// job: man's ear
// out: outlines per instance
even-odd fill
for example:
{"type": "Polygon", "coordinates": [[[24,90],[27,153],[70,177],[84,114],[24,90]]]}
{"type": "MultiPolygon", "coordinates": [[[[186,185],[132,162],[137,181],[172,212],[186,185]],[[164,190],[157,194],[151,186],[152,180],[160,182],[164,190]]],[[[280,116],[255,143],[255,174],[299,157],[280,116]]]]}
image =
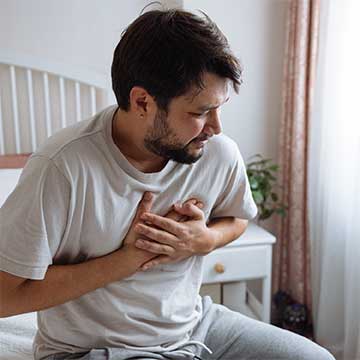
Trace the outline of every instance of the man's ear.
{"type": "Polygon", "coordinates": [[[156,113],[156,104],[153,97],[143,88],[138,86],[134,86],[131,90],[129,96],[130,106],[130,110],[137,114],[138,116],[143,117],[147,117],[153,115],[153,113],[156,113]]]}

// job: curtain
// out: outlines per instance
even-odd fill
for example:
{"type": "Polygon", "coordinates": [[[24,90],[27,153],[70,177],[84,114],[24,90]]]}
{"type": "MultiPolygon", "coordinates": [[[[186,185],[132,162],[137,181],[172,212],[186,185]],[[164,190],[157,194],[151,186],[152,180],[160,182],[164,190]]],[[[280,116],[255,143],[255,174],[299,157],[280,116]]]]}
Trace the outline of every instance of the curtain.
{"type": "Polygon", "coordinates": [[[306,305],[311,313],[312,294],[311,296],[310,242],[309,238],[307,202],[308,182],[307,166],[308,160],[308,131],[312,106],[314,80],[317,51],[319,8],[319,0],[291,0],[289,4],[286,28],[286,38],[284,62],[284,71],[280,133],[279,158],[279,180],[284,189],[280,194],[280,200],[288,206],[287,216],[280,219],[277,224],[277,241],[274,247],[273,274],[273,294],[280,290],[285,291],[296,301],[306,305]]]}
{"type": "Polygon", "coordinates": [[[333,0],[322,1],[321,9],[318,71],[316,80],[313,119],[310,130],[309,169],[309,210],[312,257],[312,270],[314,327],[316,341],[327,348],[339,359],[349,360],[360,359],[360,212],[360,115],[359,108],[360,62],[360,23],[359,19],[360,4],[358,0],[333,0]]]}

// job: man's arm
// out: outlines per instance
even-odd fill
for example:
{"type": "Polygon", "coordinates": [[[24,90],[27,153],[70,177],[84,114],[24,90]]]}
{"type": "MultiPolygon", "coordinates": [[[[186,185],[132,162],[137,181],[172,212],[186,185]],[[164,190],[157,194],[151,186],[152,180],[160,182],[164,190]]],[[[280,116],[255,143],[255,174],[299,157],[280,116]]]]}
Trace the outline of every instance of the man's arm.
{"type": "Polygon", "coordinates": [[[123,279],[130,276],[136,272],[139,267],[143,263],[151,258],[145,251],[141,252],[133,247],[127,247],[116,251],[110,254],[81,263],[77,264],[61,265],[50,265],[43,280],[39,280],[23,279],[23,282],[19,277],[0,271],[0,317],[6,317],[24,313],[46,309],[66,302],[77,298],[89,292],[105,286],[109,283],[123,279]]]}
{"type": "Polygon", "coordinates": [[[223,246],[239,237],[245,231],[248,221],[232,217],[217,218],[213,220],[207,225],[205,220],[204,213],[198,208],[191,204],[187,204],[181,211],[176,205],[175,209],[180,210],[182,214],[188,216],[190,220],[180,223],[178,223],[155,214],[145,213],[140,217],[147,223],[135,226],[135,231],[139,233],[139,239],[135,242],[135,246],[158,255],[157,257],[144,264],[140,269],[145,270],[162,263],[176,262],[194,255],[205,255],[219,247],[223,246]],[[146,236],[147,240],[143,239],[142,236],[146,236]]]}
{"type": "Polygon", "coordinates": [[[248,224],[248,220],[232,217],[223,217],[219,218],[216,218],[210,221],[208,225],[208,228],[212,229],[216,234],[213,239],[212,251],[216,249],[224,246],[233,241],[239,237],[244,233],[246,229],[248,224]]]}
{"type": "MultiPolygon", "coordinates": [[[[140,215],[146,211],[150,211],[154,200],[151,193],[146,192],[139,204],[133,221],[120,249],[106,255],[77,264],[57,265],[49,266],[43,280],[26,279],[9,273],[0,271],[0,317],[6,317],[28,312],[43,310],[75,299],[85,294],[105,286],[110,283],[124,279],[132,275],[139,269],[141,265],[153,258],[154,254],[137,248],[133,245],[137,237],[133,227],[140,222],[140,215]]],[[[171,210],[166,216],[176,221],[181,217],[171,210]]],[[[189,199],[188,203],[199,204],[195,199],[189,199]]]]}
{"type": "Polygon", "coordinates": [[[49,266],[43,280],[37,280],[27,279],[12,275],[6,272],[0,272],[0,317],[6,317],[23,313],[42,310],[70,301],[98,288],[103,287],[109,283],[123,279],[128,277],[135,273],[142,264],[154,257],[154,255],[141,249],[137,249],[134,245],[136,238],[136,234],[133,228],[140,220],[140,216],[144,211],[148,211],[152,208],[153,198],[151,194],[145,193],[139,204],[133,221],[120,249],[115,251],[110,254],[83,262],[78,264],[56,265],[49,266]]]}

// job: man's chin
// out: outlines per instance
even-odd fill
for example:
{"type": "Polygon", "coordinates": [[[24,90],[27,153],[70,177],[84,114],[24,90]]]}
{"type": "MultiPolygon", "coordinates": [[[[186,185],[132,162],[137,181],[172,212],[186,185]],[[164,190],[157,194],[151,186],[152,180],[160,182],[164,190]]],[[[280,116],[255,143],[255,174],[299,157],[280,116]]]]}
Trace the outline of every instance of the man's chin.
{"type": "Polygon", "coordinates": [[[186,151],[186,153],[177,154],[173,154],[172,159],[173,160],[180,163],[186,164],[190,164],[194,163],[200,159],[202,157],[203,153],[203,149],[201,148],[196,148],[186,151]]]}

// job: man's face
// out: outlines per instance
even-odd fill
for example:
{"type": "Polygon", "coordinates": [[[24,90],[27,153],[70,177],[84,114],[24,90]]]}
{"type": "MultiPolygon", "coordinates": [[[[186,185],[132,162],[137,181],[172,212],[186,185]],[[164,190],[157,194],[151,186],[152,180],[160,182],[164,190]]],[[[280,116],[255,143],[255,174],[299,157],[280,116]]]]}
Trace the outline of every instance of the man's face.
{"type": "Polygon", "coordinates": [[[168,114],[163,111],[158,110],[153,121],[153,126],[147,130],[144,140],[144,144],[147,149],[152,152],[167,159],[171,159],[180,163],[190,164],[195,162],[200,159],[203,153],[203,148],[210,137],[221,133],[220,112],[220,106],[228,100],[228,80],[207,72],[203,79],[204,89],[196,92],[191,91],[187,94],[178,97],[172,100],[169,105],[168,114]]]}

